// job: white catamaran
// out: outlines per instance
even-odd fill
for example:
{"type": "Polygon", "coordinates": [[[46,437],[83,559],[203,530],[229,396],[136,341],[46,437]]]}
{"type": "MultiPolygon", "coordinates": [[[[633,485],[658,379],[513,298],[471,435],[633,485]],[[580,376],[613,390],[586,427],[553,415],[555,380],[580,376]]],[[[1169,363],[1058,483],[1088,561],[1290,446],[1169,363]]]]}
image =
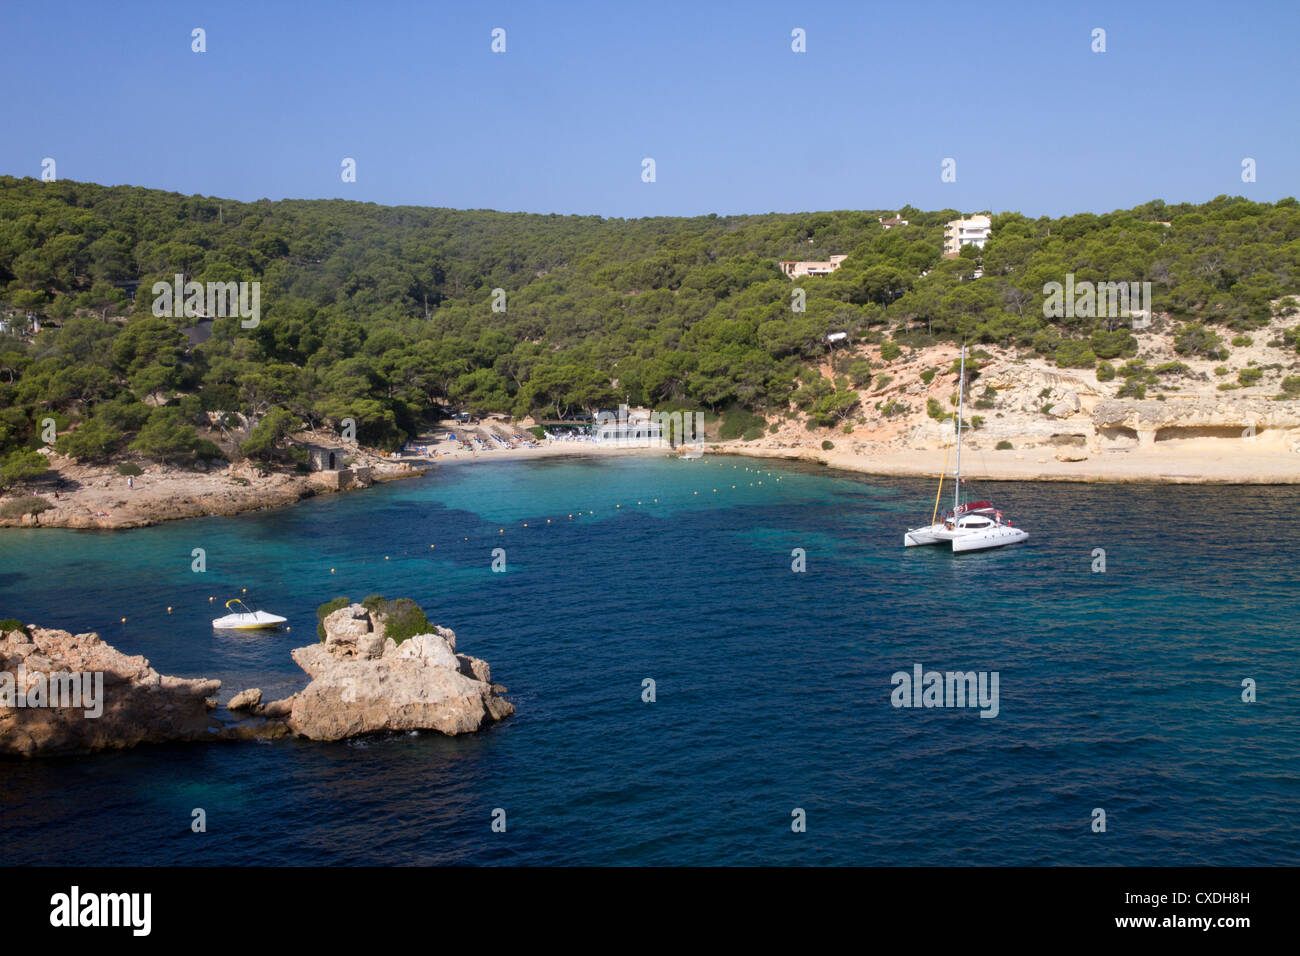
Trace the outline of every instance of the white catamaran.
{"type": "Polygon", "coordinates": [[[951,543],[952,552],[984,550],[1021,542],[1028,538],[1028,533],[1021,528],[1013,527],[989,501],[961,502],[961,425],[964,405],[965,367],[965,348],[963,344],[961,356],[959,402],[957,421],[957,457],[953,508],[937,521],[939,500],[944,476],[941,471],[939,490],[936,494],[932,525],[907,531],[904,536],[905,547],[951,543]]]}

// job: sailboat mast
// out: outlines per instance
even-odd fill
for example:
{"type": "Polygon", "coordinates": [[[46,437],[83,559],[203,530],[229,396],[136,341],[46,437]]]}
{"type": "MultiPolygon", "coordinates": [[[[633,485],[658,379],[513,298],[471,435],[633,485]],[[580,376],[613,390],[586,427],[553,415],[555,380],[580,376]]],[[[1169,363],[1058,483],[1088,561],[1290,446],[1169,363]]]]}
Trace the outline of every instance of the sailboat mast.
{"type": "Polygon", "coordinates": [[[957,450],[956,473],[954,496],[954,515],[956,515],[957,509],[960,505],[961,459],[961,430],[964,404],[965,364],[965,346],[963,342],[961,354],[959,394],[959,408],[957,420],[957,450]]]}

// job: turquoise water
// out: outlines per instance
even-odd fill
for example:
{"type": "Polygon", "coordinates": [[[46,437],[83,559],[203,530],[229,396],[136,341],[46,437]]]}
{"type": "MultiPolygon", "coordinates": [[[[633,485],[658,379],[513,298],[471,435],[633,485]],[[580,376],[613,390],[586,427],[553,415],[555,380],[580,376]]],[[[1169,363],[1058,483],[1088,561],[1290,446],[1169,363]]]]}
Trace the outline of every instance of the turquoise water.
{"type": "Polygon", "coordinates": [[[0,533],[0,616],[101,635],[124,652],[144,654],[161,673],[221,678],[224,698],[249,685],[279,697],[305,682],[288,651],[314,639],[314,607],[337,594],[410,596],[457,633],[461,650],[486,659],[518,708],[510,720],[471,737],[401,734],[336,744],[287,741],[140,748],[129,752],[0,764],[0,859],[9,864],[499,864],[1300,864],[1300,708],[1293,516],[1300,489],[986,483],[976,487],[1032,532],[1025,546],[968,555],[901,547],[902,530],[928,519],[934,485],[742,459],[489,462],[445,468],[425,478],[243,516],[176,522],[127,532],[7,531],[0,533]],[[893,708],[891,675],[918,662],[931,669],[999,672],[999,716],[981,720],[976,710],[893,708]],[[244,587],[258,604],[290,618],[289,633],[214,635],[209,622],[244,587]],[[190,832],[192,809],[206,810],[207,833],[190,832]],[[1257,681],[1258,702],[1242,703],[1241,680],[1257,681]],[[791,572],[793,548],[806,550],[807,572],[791,572]],[[793,809],[807,812],[807,833],[791,832],[793,809]],[[1107,811],[1107,832],[1090,831],[1096,807],[1107,811]],[[193,548],[205,549],[207,572],[191,571],[193,548]],[[506,833],[491,831],[493,809],[506,810],[506,833]],[[1092,572],[1094,548],[1106,549],[1106,573],[1092,572]],[[505,548],[506,573],[491,572],[496,547],[505,548]],[[656,702],[642,702],[643,679],[656,681],[656,702]]]}

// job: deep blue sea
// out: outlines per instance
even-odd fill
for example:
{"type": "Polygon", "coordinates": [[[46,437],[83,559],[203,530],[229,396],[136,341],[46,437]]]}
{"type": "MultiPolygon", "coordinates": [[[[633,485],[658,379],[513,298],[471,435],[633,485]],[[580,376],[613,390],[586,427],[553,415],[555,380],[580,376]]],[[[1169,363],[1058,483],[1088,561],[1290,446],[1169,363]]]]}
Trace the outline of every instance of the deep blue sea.
{"type": "Polygon", "coordinates": [[[404,734],[329,744],[291,740],[148,747],[83,757],[0,761],[0,862],[8,864],[1014,864],[1049,865],[1300,864],[1300,596],[1295,565],[1300,488],[987,483],[972,487],[1032,532],[1026,545],[970,555],[901,547],[903,530],[929,520],[934,482],[883,479],[748,459],[621,458],[460,464],[417,479],[259,513],[184,521],[124,532],[0,531],[0,617],[100,635],[124,652],[144,654],[161,673],[222,679],[222,699],[250,685],[281,697],[306,683],[288,652],[314,640],[315,606],[337,595],[411,597],[458,635],[459,650],[487,659],[518,712],[478,735],[404,734]],[[1000,712],[989,720],[973,709],[892,707],[892,673],[926,669],[999,672],[1000,712]],[[258,605],[291,618],[288,633],[214,634],[209,622],[243,587],[258,605]],[[1258,701],[1242,702],[1242,679],[1256,680],[1258,701]],[[207,833],[191,832],[193,809],[206,811],[207,833]],[[205,549],[207,572],[191,571],[193,548],[205,549]],[[505,549],[506,572],[492,572],[493,548],[505,549]],[[1093,808],[1105,809],[1106,832],[1092,832],[1093,808]],[[791,571],[794,548],[806,551],[806,572],[791,571]],[[794,809],[806,812],[806,832],[792,832],[794,809]],[[644,679],[655,680],[655,702],[642,702],[644,679]],[[506,832],[492,832],[495,809],[505,810],[506,832]],[[1096,548],[1105,549],[1106,572],[1093,572],[1096,548]]]}

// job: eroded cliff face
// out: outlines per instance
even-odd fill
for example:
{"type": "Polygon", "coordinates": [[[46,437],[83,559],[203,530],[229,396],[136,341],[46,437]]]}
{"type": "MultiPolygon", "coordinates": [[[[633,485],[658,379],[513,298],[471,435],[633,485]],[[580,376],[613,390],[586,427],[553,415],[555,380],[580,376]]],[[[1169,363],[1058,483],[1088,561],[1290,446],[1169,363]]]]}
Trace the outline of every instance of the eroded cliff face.
{"type": "MultiPolygon", "coordinates": [[[[1159,318],[1151,327],[1134,331],[1142,373],[1099,380],[1096,369],[1061,369],[1046,359],[988,345],[973,346],[967,351],[972,365],[964,412],[966,448],[989,453],[1003,442],[1025,457],[1047,456],[1070,461],[1104,458],[1108,452],[1140,451],[1151,456],[1196,439],[1201,450],[1232,455],[1234,448],[1270,458],[1269,472],[1281,476],[1300,469],[1300,394],[1294,393],[1294,378],[1300,375],[1300,355],[1283,340],[1283,333],[1300,323],[1300,316],[1279,315],[1270,326],[1250,332],[1248,344],[1227,345],[1229,358],[1208,359],[1176,354],[1173,323],[1159,318]],[[1131,380],[1146,394],[1120,393],[1131,380]],[[1292,393],[1282,387],[1291,378],[1292,393]]],[[[840,453],[869,456],[911,451],[939,451],[952,440],[958,377],[953,368],[961,353],[957,346],[948,344],[909,350],[890,363],[882,360],[878,346],[861,347],[856,354],[872,361],[874,378],[858,391],[862,405],[841,427],[807,430],[802,415],[793,414],[762,439],[743,446],[772,449],[817,450],[828,439],[840,453]]],[[[1121,371],[1129,357],[1110,360],[1121,371]]]]}
{"type": "Polygon", "coordinates": [[[59,630],[33,628],[0,634],[0,753],[28,756],[127,748],[146,743],[198,740],[210,737],[221,725],[210,716],[221,681],[160,676],[144,657],[124,655],[92,633],[74,634],[59,630]]]}

